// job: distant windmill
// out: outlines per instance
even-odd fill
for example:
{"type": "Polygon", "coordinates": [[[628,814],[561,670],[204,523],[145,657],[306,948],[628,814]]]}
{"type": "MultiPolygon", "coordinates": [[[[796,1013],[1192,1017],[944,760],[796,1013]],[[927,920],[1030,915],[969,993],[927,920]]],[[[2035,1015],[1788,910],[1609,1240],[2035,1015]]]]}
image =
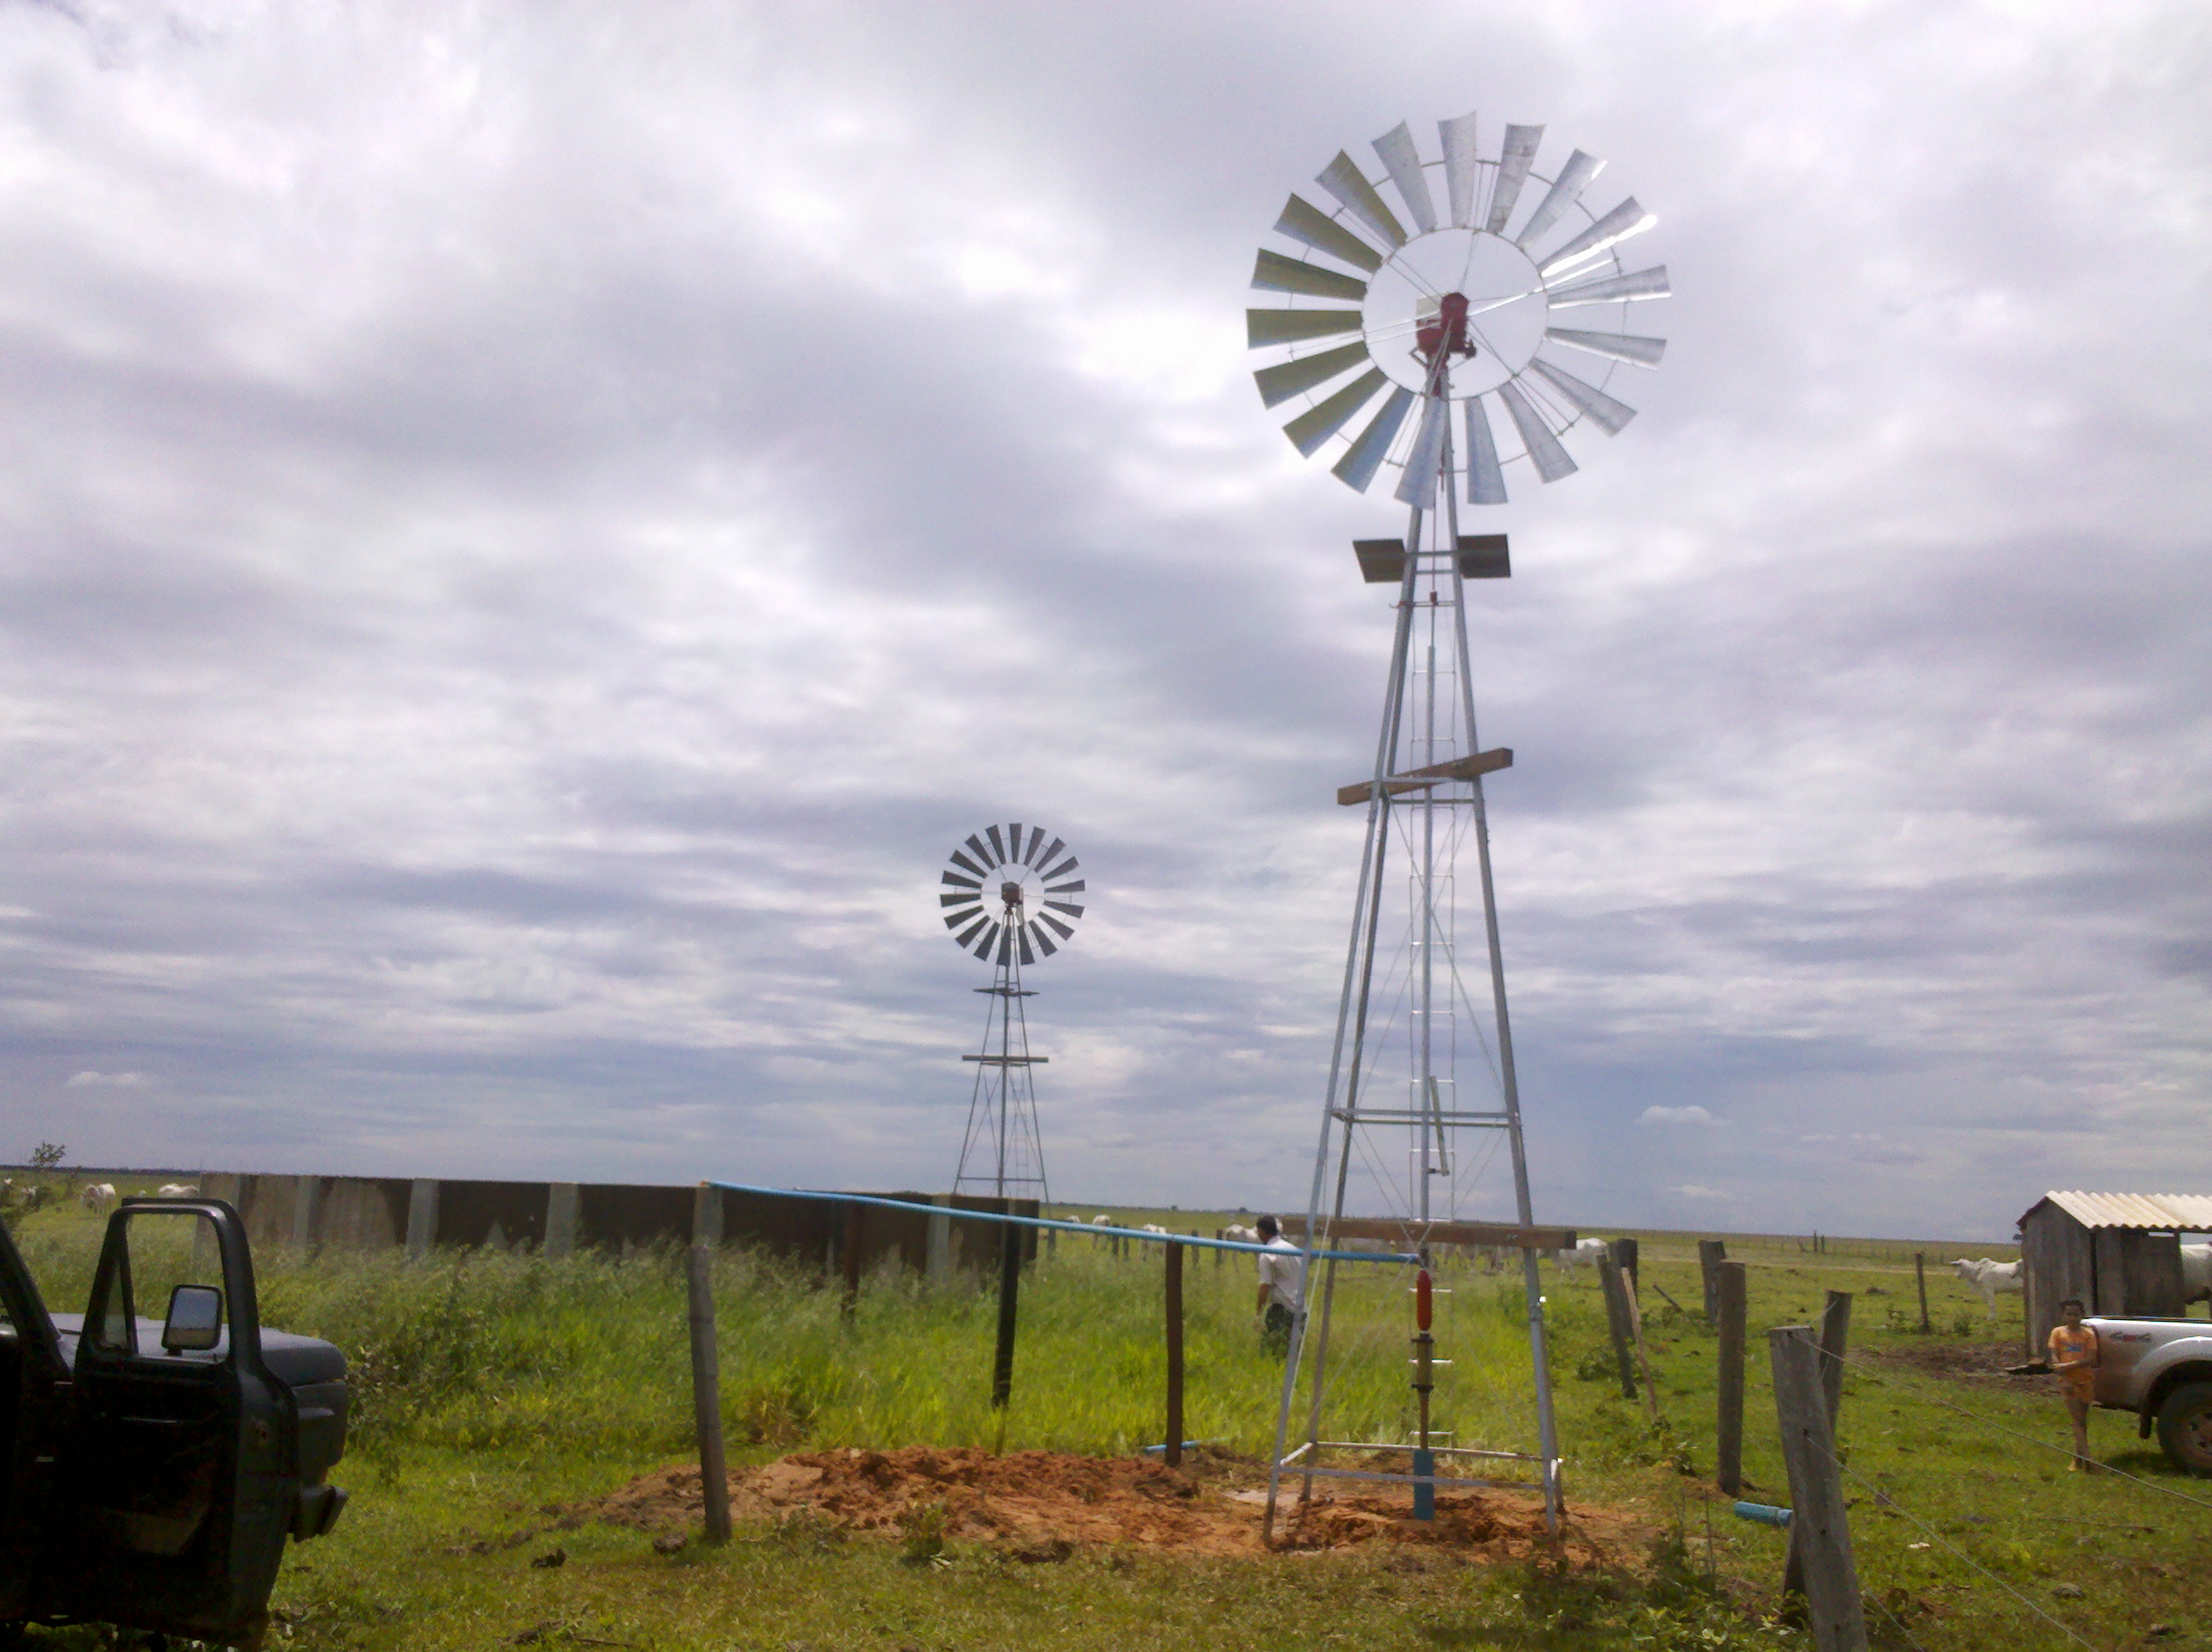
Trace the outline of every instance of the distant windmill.
{"type": "Polygon", "coordinates": [[[945,922],[960,947],[995,965],[993,986],[973,989],[989,997],[981,1052],[963,1058],[978,1066],[954,1189],[1007,1197],[1049,1198],[1038,1125],[1032,1069],[1048,1059],[1030,1054],[1024,999],[1036,993],[1023,987],[1022,969],[1058,951],[1058,943],[1069,939],[1085,908],[1067,897],[1085,892],[1077,859],[1058,836],[1047,844],[1045,829],[1016,823],[1003,829],[994,823],[953,851],[941,878],[945,922]]]}

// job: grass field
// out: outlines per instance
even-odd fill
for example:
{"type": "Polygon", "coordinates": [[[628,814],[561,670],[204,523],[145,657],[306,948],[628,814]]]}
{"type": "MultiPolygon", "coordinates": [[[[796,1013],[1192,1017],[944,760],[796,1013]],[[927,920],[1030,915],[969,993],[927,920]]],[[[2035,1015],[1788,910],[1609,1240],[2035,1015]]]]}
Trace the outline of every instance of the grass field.
{"type": "MultiPolygon", "coordinates": [[[[303,1647],[1015,1648],[1110,1647],[1716,1648],[1805,1643],[1774,1623],[1784,1536],[1737,1521],[1711,1489],[1714,1338],[1702,1323],[1693,1235],[1643,1235],[1643,1297],[1662,1424],[1619,1394],[1595,1281],[1545,1270],[1570,1499],[1637,1515],[1651,1540],[1598,1573],[1474,1565],[1375,1544],[1360,1552],[1225,1561],[1107,1550],[1038,1566],[956,1544],[946,1564],[910,1565],[896,1546],[789,1524],[744,1530],[729,1548],[658,1554],[639,1532],[592,1525],[562,1535],[560,1567],[533,1567],[544,1541],[471,1553],[470,1541],[542,1523],[546,1509],[602,1494],[691,1450],[683,1291],[674,1254],[545,1259],[495,1254],[258,1255],[265,1323],[331,1338],[356,1364],[358,1413],[342,1480],[355,1499],[334,1538],[293,1550],[276,1595],[284,1643],[303,1647]]],[[[1748,1264],[1753,1327],[1815,1319],[1827,1288],[1854,1291],[1853,1352],[1841,1417],[1860,1568],[1877,1644],[1944,1649],[2212,1643],[2212,1483],[2182,1479],[2117,1415],[2095,1419],[2098,1453],[2148,1484],[2064,1473],[2058,1401],[2033,1382],[1944,1370],[1999,1363],[2020,1346],[2020,1298],[2002,1298],[1996,1321],[1945,1271],[1929,1278],[1936,1336],[1917,1334],[1909,1245],[1731,1237],[1730,1255],[1748,1264]]],[[[716,1264],[725,1410],[737,1462],[819,1446],[986,1445],[1126,1455],[1161,1439],[1163,1372],[1158,1251],[1121,1258],[1065,1237],[1025,1280],[1012,1405],[1002,1418],[986,1405],[995,1302],[974,1281],[933,1293],[890,1272],[868,1279],[851,1317],[819,1278],[731,1249],[716,1264]]],[[[1443,1271],[1436,1418],[1464,1443],[1534,1449],[1534,1430],[1517,1285],[1468,1266],[1443,1271]]],[[[1198,1256],[1188,1277],[1188,1434],[1259,1457],[1273,1423],[1276,1370],[1254,1337],[1249,1262],[1198,1256]]],[[[1366,1265],[1340,1289],[1332,1436],[1398,1439],[1411,1424],[1405,1274],[1366,1265]]],[[[66,1207],[21,1219],[15,1232],[52,1306],[81,1306],[100,1224],[66,1207]]],[[[1755,1332],[1745,1469],[1765,1500],[1789,1501],[1755,1332]]],[[[1212,1232],[1216,1213],[1125,1212],[1127,1218],[1212,1232]]],[[[96,1643],[80,1630],[40,1637],[53,1646],[96,1643]]]]}

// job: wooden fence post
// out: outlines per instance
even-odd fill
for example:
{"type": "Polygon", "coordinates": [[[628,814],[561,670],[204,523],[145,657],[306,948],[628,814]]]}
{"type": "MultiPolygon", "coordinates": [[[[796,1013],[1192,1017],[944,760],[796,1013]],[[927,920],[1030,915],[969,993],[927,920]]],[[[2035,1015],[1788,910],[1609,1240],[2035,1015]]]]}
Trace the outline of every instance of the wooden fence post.
{"type": "Polygon", "coordinates": [[[1924,1253],[1915,1252],[1914,1259],[1920,1318],[1918,1330],[1923,1333],[1929,1333],[1933,1331],[1929,1311],[1926,1287],[1924,1253]]]}
{"type": "Polygon", "coordinates": [[[1744,1412],[1747,1277],[1744,1263],[1721,1261],[1714,1271],[1719,1339],[1717,1364],[1717,1485],[1729,1497],[1739,1497],[1742,1489],[1741,1463],[1744,1412]]]}
{"type": "MultiPolygon", "coordinates": [[[[1826,1292],[1817,1352],[1821,1400],[1831,1437],[1836,1436],[1839,1422],[1843,1359],[1846,1349],[1851,1305],[1851,1294],[1831,1290],[1826,1292]]],[[[1804,1593],[1804,1540],[1793,1527],[1785,1567],[1784,1594],[1804,1593]]]]}
{"type": "Polygon", "coordinates": [[[991,1406],[994,1410],[1004,1410],[1010,1401],[1022,1249],[1021,1231],[1014,1223],[1003,1222],[997,1339],[994,1364],[991,1406]]]}
{"type": "Polygon", "coordinates": [[[1718,1240],[1700,1240],[1698,1248],[1704,1291],[1705,1310],[1709,1326],[1717,1328],[1719,1322],[1719,1275],[1717,1271],[1726,1256],[1724,1242],[1718,1240]]]}
{"type": "Polygon", "coordinates": [[[1608,1242],[1608,1246],[1619,1266],[1626,1277],[1632,1296],[1640,1297],[1640,1243],[1635,1237],[1618,1237],[1608,1242]]]}
{"type": "Polygon", "coordinates": [[[1821,1354],[1808,1327],[1781,1327],[1768,1332],[1777,1408],[1794,1510],[1790,1526],[1793,1556],[1802,1552],[1805,1592],[1817,1652],[1867,1652],[1868,1642],[1838,1464],[1820,1382],[1821,1354]]]}
{"type": "Polygon", "coordinates": [[[1165,1461],[1170,1468],[1181,1465],[1184,1430],[1183,1405],[1184,1371],[1183,1245],[1171,1239],[1165,1246],[1164,1299],[1167,1366],[1165,1461]]]}
{"type": "Polygon", "coordinates": [[[695,1190],[690,1241],[693,1244],[704,1244],[711,1248],[719,1246],[723,1237],[723,1200],[721,1191],[710,1181],[702,1181],[695,1190]]]}
{"type": "Polygon", "coordinates": [[[1632,1361],[1631,1326],[1626,1286],[1610,1250],[1599,1253],[1596,1258],[1606,1306],[1608,1327],[1616,1358],[1623,1397],[1632,1400],[1638,1395],[1632,1361]]]}
{"type": "Polygon", "coordinates": [[[701,1468],[706,1538],[708,1542],[726,1543],[731,1534],[712,1283],[713,1250],[708,1244],[694,1243],[688,1251],[690,1332],[696,1430],[701,1468]]]}

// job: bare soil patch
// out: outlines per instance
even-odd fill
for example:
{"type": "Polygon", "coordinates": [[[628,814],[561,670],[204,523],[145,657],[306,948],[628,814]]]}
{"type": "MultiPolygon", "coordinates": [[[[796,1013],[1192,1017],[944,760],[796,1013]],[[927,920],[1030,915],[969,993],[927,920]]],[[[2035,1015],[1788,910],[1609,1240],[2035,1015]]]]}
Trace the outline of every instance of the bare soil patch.
{"type": "MultiPolygon", "coordinates": [[[[1021,1559],[1062,1559],[1080,1546],[1130,1545],[1193,1555],[1244,1555],[1261,1552],[1265,1472],[1258,1465],[1213,1453],[1199,1456],[1183,1471],[1148,1461],[1027,1450],[999,1456],[981,1449],[913,1447],[885,1453],[853,1449],[796,1454],[729,1475],[732,1518],[740,1521],[823,1521],[848,1532],[897,1537],[938,1503],[945,1539],[1003,1547],[1021,1559]]],[[[1439,1494],[1434,1521],[1413,1521],[1407,1495],[1321,1495],[1300,1509],[1292,1486],[1279,1517],[1278,1540],[1299,1551],[1334,1550],[1386,1540],[1491,1561],[1521,1558],[1546,1546],[1541,1504],[1534,1497],[1492,1492],[1439,1494]]],[[[700,1473],[696,1466],[676,1466],[642,1476],[605,1497],[565,1508],[554,1526],[565,1530],[594,1521],[665,1535],[698,1532],[703,1521],[700,1473]]],[[[1564,1549],[1571,1564],[1616,1564],[1638,1553],[1652,1537],[1647,1521],[1626,1510],[1571,1508],[1564,1549]]]]}
{"type": "Polygon", "coordinates": [[[1889,1344],[1861,1351],[1857,1356],[1875,1364],[1899,1367],[1915,1373],[1976,1382],[1985,1380],[2013,1384],[2044,1379],[2008,1376],[2008,1368],[2021,1364],[2025,1359],[2017,1339],[1966,1343],[1921,1342],[1889,1344]]]}

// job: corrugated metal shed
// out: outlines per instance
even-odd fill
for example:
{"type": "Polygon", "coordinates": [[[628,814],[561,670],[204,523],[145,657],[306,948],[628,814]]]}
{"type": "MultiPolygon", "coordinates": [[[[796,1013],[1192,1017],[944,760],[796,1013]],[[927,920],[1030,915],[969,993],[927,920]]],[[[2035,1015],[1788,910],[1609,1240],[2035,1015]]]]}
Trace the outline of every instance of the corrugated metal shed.
{"type": "Polygon", "coordinates": [[[2123,1229],[2158,1230],[2212,1231],[2212,1195],[2109,1193],[2054,1190],[2045,1196],[2088,1229],[2123,1229]]]}

